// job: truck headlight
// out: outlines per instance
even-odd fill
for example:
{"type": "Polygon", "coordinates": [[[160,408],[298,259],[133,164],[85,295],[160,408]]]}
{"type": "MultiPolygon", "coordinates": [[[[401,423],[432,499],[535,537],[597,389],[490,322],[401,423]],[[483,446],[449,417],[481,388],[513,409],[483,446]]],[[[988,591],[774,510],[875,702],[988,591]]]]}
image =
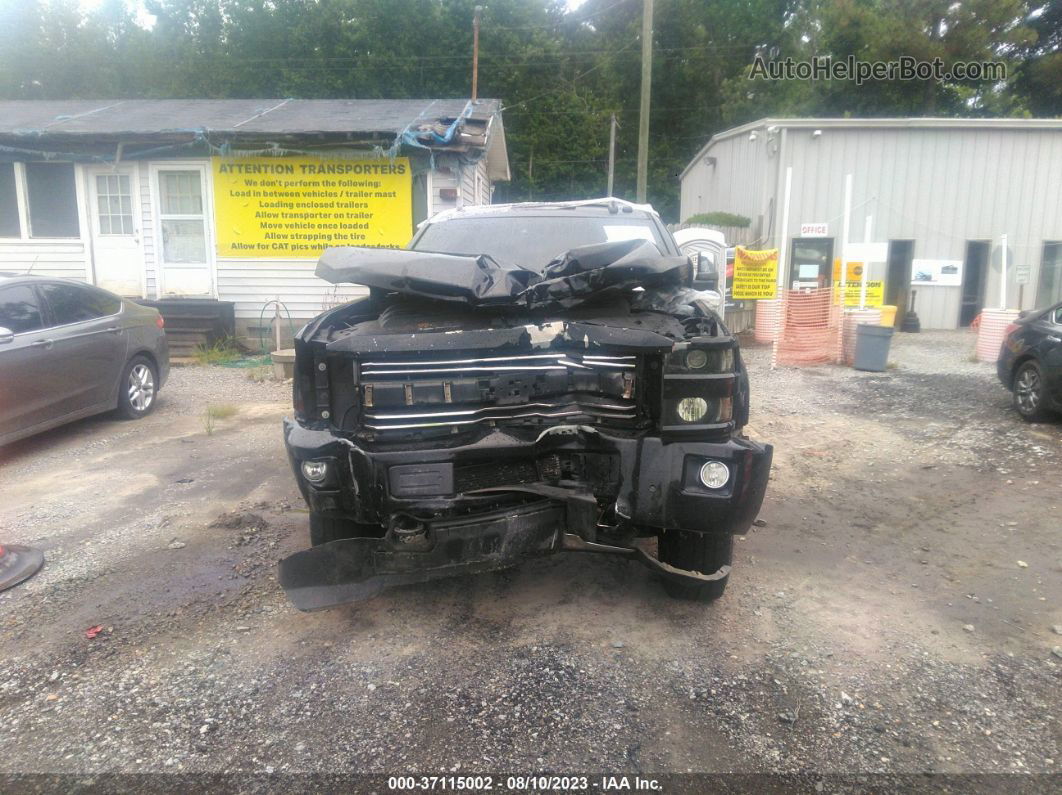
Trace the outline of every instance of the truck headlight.
{"type": "Polygon", "coordinates": [[[692,423],[699,421],[706,415],[708,408],[707,402],[704,398],[696,397],[688,397],[680,400],[677,405],[677,413],[680,419],[685,422],[692,423]]]}
{"type": "Polygon", "coordinates": [[[724,487],[729,480],[730,473],[727,465],[719,461],[711,460],[703,464],[699,473],[699,479],[705,487],[712,489],[720,489],[724,487]]]}
{"type": "Polygon", "coordinates": [[[692,349],[686,355],[686,359],[685,363],[687,368],[693,370],[703,369],[708,364],[708,355],[704,350],[696,349],[692,349]]]}
{"type": "Polygon", "coordinates": [[[324,481],[328,475],[328,464],[324,461],[309,461],[302,461],[301,468],[303,476],[309,481],[313,483],[320,483],[324,481]]]}
{"type": "Polygon", "coordinates": [[[734,370],[734,357],[733,350],[729,348],[699,348],[689,347],[681,342],[666,358],[665,365],[665,373],[689,373],[694,374],[717,373],[728,373],[734,370]]]}
{"type": "Polygon", "coordinates": [[[732,408],[733,402],[731,397],[692,397],[677,398],[672,402],[667,402],[665,409],[665,417],[669,419],[665,424],[676,423],[680,425],[707,424],[728,422],[733,418],[732,408]]]}

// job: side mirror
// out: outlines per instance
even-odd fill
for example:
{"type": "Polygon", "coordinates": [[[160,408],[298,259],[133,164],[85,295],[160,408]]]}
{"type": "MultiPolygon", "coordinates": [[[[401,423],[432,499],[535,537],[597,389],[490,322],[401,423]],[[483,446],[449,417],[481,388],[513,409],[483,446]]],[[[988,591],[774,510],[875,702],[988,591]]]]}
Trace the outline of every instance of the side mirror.
{"type": "Polygon", "coordinates": [[[718,291],[719,277],[719,272],[714,258],[710,252],[702,251],[696,253],[695,259],[694,286],[702,290],[713,290],[718,291]]]}
{"type": "Polygon", "coordinates": [[[4,344],[8,344],[14,341],[14,332],[9,329],[4,327],[0,327],[0,345],[4,344]]]}

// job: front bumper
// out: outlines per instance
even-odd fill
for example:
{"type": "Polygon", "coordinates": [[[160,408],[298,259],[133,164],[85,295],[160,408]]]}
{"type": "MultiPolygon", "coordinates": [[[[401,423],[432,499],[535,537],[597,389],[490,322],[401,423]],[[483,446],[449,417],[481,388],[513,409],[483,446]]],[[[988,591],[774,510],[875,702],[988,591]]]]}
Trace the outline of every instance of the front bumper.
{"type": "MultiPolygon", "coordinates": [[[[717,441],[663,440],[659,436],[623,434],[588,426],[563,426],[531,431],[496,428],[470,444],[422,449],[367,449],[346,438],[284,420],[286,448],[299,486],[312,512],[381,528],[382,537],[344,539],[297,553],[281,563],[281,582],[299,609],[316,609],[369,596],[387,586],[509,566],[525,557],[566,549],[619,552],[660,569],[660,564],[636,547],[606,547],[598,543],[598,525],[606,508],[609,521],[649,531],[667,528],[719,533],[745,533],[758,513],[766,490],[773,448],[739,437],[717,441]],[[700,467],[708,460],[722,461],[730,470],[730,479],[721,489],[708,489],[699,480],[700,467]],[[414,517],[425,530],[413,547],[392,525],[395,516],[414,517]],[[328,478],[316,486],[302,477],[301,463],[308,460],[328,462],[328,478]],[[479,479],[470,490],[467,471],[485,471],[503,482],[507,472],[524,472],[523,480],[510,483],[479,479]],[[551,483],[526,477],[526,473],[555,468],[561,462],[562,475],[551,483]],[[491,497],[520,495],[524,501],[506,508],[489,507],[491,497]],[[572,461],[581,463],[577,479],[564,478],[572,461]]],[[[708,578],[716,575],[662,570],[665,576],[708,578]]]]}

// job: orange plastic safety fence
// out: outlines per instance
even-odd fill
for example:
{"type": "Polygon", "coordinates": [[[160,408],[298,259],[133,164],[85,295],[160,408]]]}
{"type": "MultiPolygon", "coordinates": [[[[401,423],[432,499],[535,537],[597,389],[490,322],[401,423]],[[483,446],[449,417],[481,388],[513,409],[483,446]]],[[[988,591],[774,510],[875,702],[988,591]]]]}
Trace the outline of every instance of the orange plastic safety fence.
{"type": "Polygon", "coordinates": [[[784,291],[782,301],[780,327],[774,350],[775,365],[793,366],[840,362],[841,348],[840,324],[842,316],[841,307],[834,304],[832,289],[784,291]]]}

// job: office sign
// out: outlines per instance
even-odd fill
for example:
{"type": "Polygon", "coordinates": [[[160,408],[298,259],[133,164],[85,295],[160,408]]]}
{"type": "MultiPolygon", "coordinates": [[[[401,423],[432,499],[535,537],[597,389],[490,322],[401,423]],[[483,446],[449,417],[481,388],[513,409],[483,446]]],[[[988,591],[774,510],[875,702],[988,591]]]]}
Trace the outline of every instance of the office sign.
{"type": "Polygon", "coordinates": [[[802,223],[800,226],[800,237],[829,237],[828,227],[828,223],[802,223]]]}

